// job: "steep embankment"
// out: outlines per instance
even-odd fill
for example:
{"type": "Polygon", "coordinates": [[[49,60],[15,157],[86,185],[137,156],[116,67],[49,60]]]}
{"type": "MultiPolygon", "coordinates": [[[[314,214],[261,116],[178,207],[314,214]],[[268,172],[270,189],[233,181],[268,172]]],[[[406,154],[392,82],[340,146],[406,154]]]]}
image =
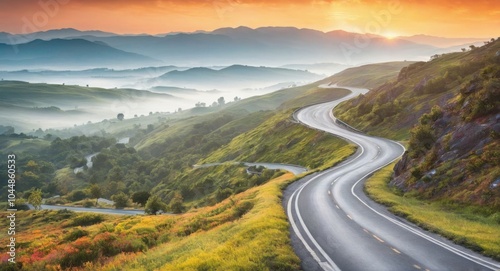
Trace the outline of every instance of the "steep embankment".
{"type": "Polygon", "coordinates": [[[355,126],[370,133],[402,140],[408,140],[409,150],[395,168],[395,176],[391,183],[405,192],[411,192],[426,199],[444,199],[449,201],[482,206],[487,215],[492,215],[500,210],[500,189],[494,185],[500,177],[500,166],[499,139],[500,127],[498,121],[500,117],[500,40],[490,42],[481,48],[474,48],[470,51],[436,56],[429,62],[419,62],[402,69],[396,81],[388,83],[367,94],[347,102],[335,109],[335,113],[338,117],[355,126]]]}

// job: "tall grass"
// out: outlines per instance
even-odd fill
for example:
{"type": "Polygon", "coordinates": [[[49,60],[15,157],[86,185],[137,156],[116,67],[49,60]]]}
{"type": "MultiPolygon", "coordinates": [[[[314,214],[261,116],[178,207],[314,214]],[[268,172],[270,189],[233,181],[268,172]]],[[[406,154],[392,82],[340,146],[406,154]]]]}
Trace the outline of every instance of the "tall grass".
{"type": "Polygon", "coordinates": [[[421,200],[411,195],[404,195],[388,185],[393,171],[394,164],[391,164],[373,175],[366,183],[365,190],[371,198],[380,203],[389,206],[389,210],[394,213],[403,217],[425,229],[442,235],[458,244],[463,245],[498,260],[500,259],[500,213],[496,213],[486,216],[477,211],[477,209],[469,207],[464,209],[459,206],[453,206],[448,203],[441,201],[427,201],[421,200]]]}
{"type": "MultiPolygon", "coordinates": [[[[179,220],[191,220],[202,219],[205,214],[216,211],[224,206],[231,205],[220,214],[228,213],[238,214],[243,202],[250,202],[244,205],[253,207],[236,220],[222,224],[207,230],[200,230],[186,237],[176,237],[166,243],[137,256],[124,254],[117,257],[112,261],[100,267],[101,270],[238,270],[300,270],[300,260],[294,253],[290,242],[288,229],[289,225],[283,209],[280,203],[281,187],[293,179],[293,174],[286,174],[259,187],[253,188],[221,203],[213,207],[204,208],[177,218],[179,220]]],[[[93,266],[86,270],[92,270],[93,266]]],[[[173,231],[178,226],[174,226],[173,231]]]]}

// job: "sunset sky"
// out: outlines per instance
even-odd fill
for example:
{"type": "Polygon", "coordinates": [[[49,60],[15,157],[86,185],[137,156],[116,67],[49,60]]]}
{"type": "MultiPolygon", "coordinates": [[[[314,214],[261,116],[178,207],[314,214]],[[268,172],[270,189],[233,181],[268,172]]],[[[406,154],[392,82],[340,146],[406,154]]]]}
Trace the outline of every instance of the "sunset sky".
{"type": "Polygon", "coordinates": [[[263,26],[291,26],[328,31],[339,29],[354,32],[378,34],[388,36],[424,34],[448,37],[470,37],[487,38],[500,36],[500,0],[397,0],[393,1],[361,0],[185,0],[27,0],[0,0],[0,31],[15,33],[26,33],[45,30],[71,27],[83,30],[100,30],[123,34],[135,34],[144,33],[155,34],[179,31],[189,32],[199,30],[211,30],[222,27],[248,26],[253,28],[263,26]]]}

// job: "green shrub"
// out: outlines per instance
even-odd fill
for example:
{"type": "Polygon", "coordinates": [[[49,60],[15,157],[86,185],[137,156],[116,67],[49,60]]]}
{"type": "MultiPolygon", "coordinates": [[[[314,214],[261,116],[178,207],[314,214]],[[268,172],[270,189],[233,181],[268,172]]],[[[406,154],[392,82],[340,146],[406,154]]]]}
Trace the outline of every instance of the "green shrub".
{"type": "Polygon", "coordinates": [[[84,199],[88,198],[88,196],[84,191],[80,190],[75,190],[68,195],[68,199],[72,201],[80,201],[84,199]]]}
{"type": "Polygon", "coordinates": [[[96,214],[84,214],[74,218],[69,225],[70,226],[87,226],[96,224],[101,222],[105,220],[104,219],[103,216],[96,214]]]}
{"type": "Polygon", "coordinates": [[[98,255],[97,251],[89,248],[90,249],[87,249],[79,250],[74,253],[67,254],[60,260],[60,264],[61,268],[66,269],[72,268],[75,267],[79,267],[86,263],[87,262],[91,262],[96,259],[97,259],[98,255]]]}
{"type": "Polygon", "coordinates": [[[223,189],[219,188],[216,193],[216,200],[219,202],[227,198],[233,194],[233,190],[231,188],[227,188],[223,189]]]}
{"type": "Polygon", "coordinates": [[[244,201],[240,203],[234,208],[234,213],[236,217],[241,217],[248,212],[254,207],[254,203],[253,203],[249,201],[244,201]]]}
{"type": "Polygon", "coordinates": [[[89,208],[94,206],[94,202],[90,200],[85,200],[83,203],[83,207],[89,208]]]}
{"type": "Polygon", "coordinates": [[[64,241],[71,242],[76,240],[84,236],[88,236],[89,233],[86,231],[78,228],[74,230],[68,234],[63,238],[64,241]]]}
{"type": "Polygon", "coordinates": [[[129,196],[122,192],[119,192],[119,193],[112,196],[111,198],[115,203],[115,207],[118,209],[122,209],[128,206],[129,196]]]}

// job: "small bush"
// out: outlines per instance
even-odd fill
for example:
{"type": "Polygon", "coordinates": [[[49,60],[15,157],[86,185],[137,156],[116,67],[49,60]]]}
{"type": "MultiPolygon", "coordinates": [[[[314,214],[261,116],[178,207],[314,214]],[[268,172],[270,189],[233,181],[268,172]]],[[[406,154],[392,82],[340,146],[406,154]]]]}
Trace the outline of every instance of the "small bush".
{"type": "Polygon", "coordinates": [[[116,255],[121,252],[114,245],[114,243],[117,239],[116,235],[108,232],[104,232],[95,236],[94,239],[95,248],[101,251],[102,255],[107,257],[116,255]]]}
{"type": "Polygon", "coordinates": [[[89,208],[94,206],[94,202],[90,200],[85,200],[83,203],[83,207],[89,208]]]}
{"type": "Polygon", "coordinates": [[[88,236],[89,233],[87,231],[80,229],[75,229],[63,238],[65,240],[63,241],[71,242],[76,240],[84,236],[88,236]]]}
{"type": "Polygon", "coordinates": [[[67,254],[61,259],[60,264],[61,268],[66,269],[74,267],[79,267],[88,262],[91,262],[98,257],[98,254],[96,250],[93,250],[89,248],[89,249],[76,250],[76,252],[67,254]]]}
{"type": "Polygon", "coordinates": [[[216,200],[219,202],[227,198],[233,194],[233,190],[231,188],[227,188],[223,189],[219,188],[216,193],[216,200]]]}
{"type": "Polygon", "coordinates": [[[148,248],[146,244],[141,240],[143,239],[138,239],[132,236],[130,237],[126,237],[122,236],[121,238],[116,239],[113,243],[114,248],[118,250],[120,252],[135,252],[146,251],[148,248]]]}
{"type": "Polygon", "coordinates": [[[101,222],[105,220],[104,219],[101,215],[95,214],[83,214],[73,219],[69,226],[88,226],[96,224],[101,222]]]}
{"type": "Polygon", "coordinates": [[[241,217],[248,212],[254,207],[254,204],[252,202],[248,201],[243,201],[245,202],[242,202],[235,207],[234,212],[236,217],[241,217]]]}
{"type": "Polygon", "coordinates": [[[84,191],[80,190],[76,190],[76,191],[71,192],[68,197],[69,200],[74,201],[80,201],[87,198],[88,196],[84,191]]]}

